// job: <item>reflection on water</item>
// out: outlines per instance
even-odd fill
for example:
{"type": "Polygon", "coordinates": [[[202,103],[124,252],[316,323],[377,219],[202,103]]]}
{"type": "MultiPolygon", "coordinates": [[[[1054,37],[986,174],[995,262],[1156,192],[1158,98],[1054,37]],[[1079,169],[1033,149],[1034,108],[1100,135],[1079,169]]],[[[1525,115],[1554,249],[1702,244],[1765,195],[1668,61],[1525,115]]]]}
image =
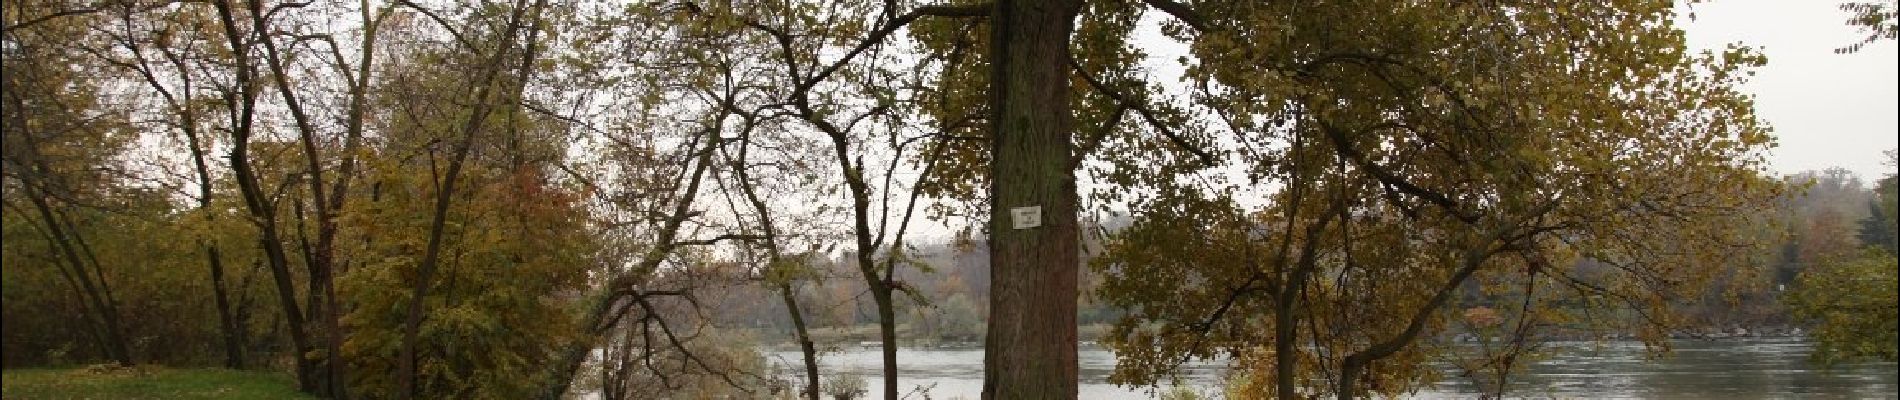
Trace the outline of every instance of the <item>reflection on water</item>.
{"type": "MultiPolygon", "coordinates": [[[[1602,344],[1582,343],[1561,343],[1556,356],[1535,365],[1515,379],[1511,394],[1521,396],[1655,398],[1896,398],[1896,363],[1865,363],[1841,365],[1825,370],[1806,361],[1812,345],[1803,339],[1785,338],[1714,341],[1680,341],[1673,343],[1674,352],[1660,358],[1645,358],[1641,344],[1624,342],[1602,344]]],[[[1451,381],[1441,384],[1430,396],[1457,396],[1472,393],[1476,390],[1468,381],[1451,381]]]]}
{"type": "MultiPolygon", "coordinates": [[[[1509,395],[1516,397],[1705,399],[1860,398],[1886,399],[1899,398],[1895,363],[1858,363],[1823,369],[1806,361],[1812,345],[1801,338],[1674,342],[1674,353],[1658,358],[1646,358],[1640,343],[1556,343],[1555,354],[1513,377],[1509,395]]],[[[932,399],[978,398],[982,388],[982,348],[901,349],[899,357],[904,390],[927,386],[932,399]]],[[[1084,345],[1080,352],[1081,399],[1151,399],[1155,396],[1146,388],[1131,389],[1109,385],[1105,381],[1115,362],[1113,354],[1102,348],[1084,345]]],[[[824,373],[845,372],[864,376],[874,397],[881,384],[878,350],[866,347],[828,353],[820,361],[824,373]]],[[[1210,391],[1219,387],[1224,368],[1216,363],[1191,363],[1180,372],[1183,383],[1210,391]]],[[[1419,398],[1474,398],[1478,389],[1467,380],[1453,377],[1413,396],[1419,398]]],[[[779,364],[793,366],[801,359],[796,351],[768,352],[779,364]]]]}

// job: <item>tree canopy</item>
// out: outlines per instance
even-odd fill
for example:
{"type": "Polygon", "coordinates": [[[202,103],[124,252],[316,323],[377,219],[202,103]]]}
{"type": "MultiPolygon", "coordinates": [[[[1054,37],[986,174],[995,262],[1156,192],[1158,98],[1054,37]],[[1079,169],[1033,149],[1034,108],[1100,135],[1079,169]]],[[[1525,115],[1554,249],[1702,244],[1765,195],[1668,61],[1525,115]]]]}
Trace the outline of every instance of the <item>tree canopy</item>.
{"type": "MultiPolygon", "coordinates": [[[[1118,354],[1115,383],[1158,385],[1192,359],[1231,362],[1236,396],[1397,396],[1436,382],[1435,360],[1483,373],[1487,394],[1503,394],[1540,339],[1631,334],[1660,351],[1669,332],[1704,324],[1721,299],[1776,297],[1767,284],[1795,284],[1791,315],[1818,328],[1821,360],[1893,356],[1892,323],[1864,317],[1893,293],[1894,177],[1880,178],[1871,204],[1855,178],[1829,172],[1779,179],[1766,170],[1774,136],[1740,88],[1767,59],[1742,43],[1712,52],[1686,48],[1673,2],[1638,0],[1547,2],[1260,2],[1124,0],[610,2],[555,0],[289,2],[262,0],[81,2],[29,0],[4,5],[4,104],[5,366],[90,362],[192,364],[288,371],[302,391],[329,398],[789,397],[859,393],[857,376],[821,377],[818,358],[839,344],[877,343],[883,397],[905,395],[898,350],[919,338],[985,341],[985,398],[1077,398],[1079,323],[1113,320],[1103,341],[1118,354]],[[778,372],[756,345],[780,340],[796,345],[801,365],[778,372]],[[1461,333],[1483,337],[1478,354],[1453,352],[1450,338],[1461,333]]],[[[1876,39],[1893,37],[1891,3],[1844,5],[1876,39]]]]}

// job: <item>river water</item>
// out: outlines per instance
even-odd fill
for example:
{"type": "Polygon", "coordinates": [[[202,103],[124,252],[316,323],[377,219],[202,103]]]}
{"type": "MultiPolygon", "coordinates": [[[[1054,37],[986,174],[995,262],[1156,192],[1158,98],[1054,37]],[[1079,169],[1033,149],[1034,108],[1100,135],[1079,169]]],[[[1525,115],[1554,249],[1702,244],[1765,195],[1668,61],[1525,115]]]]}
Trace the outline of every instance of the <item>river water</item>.
{"type": "MultiPolygon", "coordinates": [[[[1797,338],[1762,338],[1709,341],[1686,340],[1673,343],[1674,353],[1659,357],[1646,357],[1640,342],[1552,343],[1553,354],[1514,376],[1507,396],[1542,398],[1751,399],[1900,399],[1896,363],[1855,363],[1822,368],[1806,361],[1812,344],[1797,338]]],[[[979,347],[926,349],[902,349],[899,354],[903,390],[911,391],[924,386],[932,399],[978,399],[981,389],[983,350],[979,347]]],[[[1085,345],[1080,349],[1080,398],[1105,400],[1150,399],[1157,397],[1148,389],[1118,387],[1105,382],[1115,363],[1114,354],[1101,347],[1085,345]]],[[[881,384],[879,352],[874,347],[855,347],[825,354],[820,360],[823,373],[854,373],[865,378],[874,399],[881,384]]],[[[1184,384],[1209,393],[1218,392],[1225,370],[1221,364],[1189,363],[1181,372],[1184,384]]],[[[1478,390],[1467,380],[1452,378],[1408,397],[1432,399],[1475,398],[1478,390]]],[[[773,351],[766,354],[785,367],[801,365],[797,351],[773,351]]]]}

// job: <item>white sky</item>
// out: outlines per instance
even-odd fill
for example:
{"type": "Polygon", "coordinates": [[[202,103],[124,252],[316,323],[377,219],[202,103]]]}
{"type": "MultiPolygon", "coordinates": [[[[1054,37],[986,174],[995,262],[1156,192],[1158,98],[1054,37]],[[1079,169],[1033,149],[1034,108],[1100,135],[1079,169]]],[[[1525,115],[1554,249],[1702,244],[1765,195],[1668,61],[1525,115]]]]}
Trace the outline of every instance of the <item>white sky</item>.
{"type": "Polygon", "coordinates": [[[1900,57],[1895,40],[1877,42],[1854,54],[1835,54],[1832,50],[1855,42],[1865,35],[1844,23],[1849,14],[1838,9],[1839,0],[1720,0],[1693,6],[1694,21],[1684,11],[1682,24],[1690,48],[1719,50],[1728,43],[1738,42],[1761,49],[1769,61],[1743,89],[1757,96],[1757,115],[1773,126],[1780,146],[1771,151],[1769,159],[1776,172],[1789,173],[1840,166],[1870,181],[1895,170],[1885,164],[1884,151],[1894,149],[1900,129],[1900,57]]]}

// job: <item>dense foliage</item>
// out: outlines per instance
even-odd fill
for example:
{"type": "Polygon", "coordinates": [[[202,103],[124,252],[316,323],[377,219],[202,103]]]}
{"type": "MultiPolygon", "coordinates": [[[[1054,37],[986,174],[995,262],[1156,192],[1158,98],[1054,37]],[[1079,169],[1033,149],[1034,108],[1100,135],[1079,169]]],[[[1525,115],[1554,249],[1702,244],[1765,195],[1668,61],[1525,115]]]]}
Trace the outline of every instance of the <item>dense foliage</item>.
{"type": "MultiPolygon", "coordinates": [[[[636,1],[546,0],[289,2],[260,0],[155,1],[16,0],[4,3],[0,241],[0,359],[7,368],[88,364],[214,366],[288,374],[298,390],[322,398],[653,398],[901,396],[898,348],[933,342],[985,342],[989,396],[1072,397],[1076,346],[1099,335],[1121,357],[1113,380],[1134,386],[1163,382],[1185,360],[1225,358],[1237,367],[1230,396],[1399,395],[1435,381],[1433,361],[1475,372],[1490,395],[1507,391],[1510,372],[1535,358],[1539,339],[1635,336],[1664,351],[1670,332],[1793,323],[1816,329],[1820,361],[1894,357],[1895,177],[1887,175],[1870,191],[1842,169],[1771,178],[1763,156],[1775,141],[1740,88],[1765,58],[1747,46],[1692,53],[1669,1],[1476,2],[976,1],[636,1]],[[882,352],[881,389],[854,375],[821,376],[817,360],[831,349],[870,342],[882,352]],[[802,360],[768,360],[760,344],[795,345],[802,360]],[[1041,223],[1016,229],[1012,209],[1035,206],[1041,223]],[[1478,354],[1447,351],[1457,334],[1478,338],[1478,354]],[[1153,77],[1156,62],[1180,67],[1182,76],[1153,77]]],[[[1873,39],[1893,38],[1891,2],[1846,5],[1873,39]]]]}

